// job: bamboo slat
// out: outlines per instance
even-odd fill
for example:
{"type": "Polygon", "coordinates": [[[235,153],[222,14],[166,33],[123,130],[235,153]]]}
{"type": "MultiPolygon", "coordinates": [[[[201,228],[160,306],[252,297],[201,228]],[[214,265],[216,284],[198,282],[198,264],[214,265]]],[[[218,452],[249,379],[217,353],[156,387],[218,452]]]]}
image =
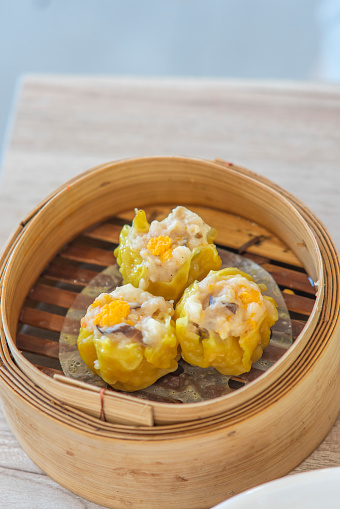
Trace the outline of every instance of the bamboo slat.
{"type": "Polygon", "coordinates": [[[64,322],[64,317],[57,315],[44,311],[38,310],[33,308],[23,307],[20,317],[20,322],[36,327],[53,331],[57,332],[61,332],[64,322]]]}
{"type": "Polygon", "coordinates": [[[45,356],[46,357],[55,359],[59,359],[59,343],[57,342],[28,335],[24,334],[18,334],[17,339],[17,345],[19,350],[33,353],[45,356]]]}
{"type": "Polygon", "coordinates": [[[66,265],[62,263],[58,258],[54,263],[49,266],[44,273],[44,277],[50,279],[58,281],[63,281],[72,284],[82,286],[88,285],[91,281],[97,274],[95,271],[81,268],[77,267],[73,265],[66,265]]]}
{"type": "Polygon", "coordinates": [[[109,266],[115,263],[115,258],[112,252],[106,251],[102,249],[93,247],[77,245],[70,244],[65,250],[61,252],[60,257],[70,260],[104,266],[109,266]]]}

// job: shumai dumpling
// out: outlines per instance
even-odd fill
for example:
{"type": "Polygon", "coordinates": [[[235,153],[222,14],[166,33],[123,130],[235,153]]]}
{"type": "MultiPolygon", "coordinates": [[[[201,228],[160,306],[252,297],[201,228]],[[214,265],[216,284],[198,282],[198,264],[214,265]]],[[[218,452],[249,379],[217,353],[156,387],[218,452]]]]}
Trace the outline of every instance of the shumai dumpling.
{"type": "Polygon", "coordinates": [[[135,391],[147,387],[164,375],[177,369],[178,349],[178,341],[175,334],[175,327],[172,319],[174,311],[172,303],[168,302],[162,297],[154,296],[147,292],[128,284],[108,293],[101,293],[89,307],[86,314],[81,321],[81,327],[77,343],[79,352],[82,359],[89,368],[111,386],[117,389],[127,391],[135,391]]]}
{"type": "Polygon", "coordinates": [[[144,210],[137,210],[132,226],[125,225],[120,234],[119,245],[114,252],[122,275],[124,284],[130,283],[155,295],[159,295],[169,300],[179,300],[186,287],[194,281],[203,279],[210,270],[218,270],[222,263],[213,242],[217,234],[216,230],[207,225],[197,214],[182,206],[178,206],[162,221],[155,220],[149,225],[144,210]]]}
{"type": "Polygon", "coordinates": [[[270,329],[278,319],[275,299],[262,295],[262,290],[266,289],[264,285],[258,286],[249,275],[235,268],[226,268],[219,271],[211,271],[206,278],[199,282],[195,282],[186,290],[175,311],[176,327],[176,332],[182,351],[182,356],[189,364],[202,367],[213,367],[223,374],[228,375],[238,375],[249,371],[253,363],[261,357],[264,349],[269,343],[271,333],[270,329]]]}

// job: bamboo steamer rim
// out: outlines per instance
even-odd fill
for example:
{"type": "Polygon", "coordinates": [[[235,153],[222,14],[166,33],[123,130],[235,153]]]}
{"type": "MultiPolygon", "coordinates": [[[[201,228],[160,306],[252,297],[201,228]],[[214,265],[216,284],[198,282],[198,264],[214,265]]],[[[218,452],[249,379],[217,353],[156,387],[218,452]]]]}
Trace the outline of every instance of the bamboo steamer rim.
{"type": "MultiPolygon", "coordinates": [[[[2,260],[2,270],[5,274],[3,278],[2,293],[4,297],[15,271],[15,257],[22,243],[28,236],[47,209],[55,207],[55,202],[68,193],[72,187],[76,187],[90,177],[106,174],[110,168],[119,166],[150,163],[157,164],[162,162],[182,164],[190,161],[191,165],[206,165],[215,170],[226,172],[230,175],[236,175],[245,182],[255,182],[258,187],[268,192],[284,205],[300,221],[307,238],[314,250],[314,267],[310,267],[319,281],[319,289],[314,309],[300,337],[284,356],[266,373],[253,383],[236,392],[209,402],[195,404],[195,419],[201,419],[200,424],[204,424],[204,419],[210,419],[211,415],[205,416],[206,407],[210,407],[213,416],[220,415],[222,420],[226,417],[240,419],[244,412],[258,411],[261,403],[267,405],[279,395],[275,390],[287,390],[282,385],[282,376],[295,370],[294,378],[302,377],[308,366],[301,366],[296,370],[292,359],[297,360],[313,334],[321,315],[325,313],[322,303],[324,295],[324,286],[323,282],[324,272],[323,259],[319,246],[320,238],[314,238],[322,232],[326,237],[324,249],[329,248],[329,240],[321,225],[319,234],[319,222],[311,212],[306,209],[291,195],[277,186],[249,171],[235,166],[222,167],[220,163],[214,163],[202,160],[190,158],[162,157],[132,159],[101,165],[83,174],[60,187],[38,206],[23,222],[21,231],[12,237],[12,244],[8,245],[2,260]],[[309,223],[315,227],[314,233],[310,230],[309,223]],[[223,404],[221,409],[221,400],[223,404]]],[[[43,374],[21,355],[15,344],[15,332],[8,316],[9,311],[4,305],[6,299],[2,298],[2,313],[4,332],[12,354],[18,365],[33,381],[53,395],[55,392],[60,395],[70,389],[43,374]]],[[[174,413],[183,412],[184,404],[175,410],[173,405],[163,403],[147,402],[153,409],[155,413],[168,407],[168,411],[174,413]]],[[[110,392],[105,395],[105,401],[117,399],[116,394],[113,398],[110,392]]],[[[91,392],[77,388],[72,388],[78,393],[91,392]]],[[[133,396],[125,396],[124,401],[134,400],[133,396]]],[[[177,426],[173,424],[165,427],[173,430],[177,426]]],[[[322,325],[327,321],[327,317],[321,321],[322,325]]]]}

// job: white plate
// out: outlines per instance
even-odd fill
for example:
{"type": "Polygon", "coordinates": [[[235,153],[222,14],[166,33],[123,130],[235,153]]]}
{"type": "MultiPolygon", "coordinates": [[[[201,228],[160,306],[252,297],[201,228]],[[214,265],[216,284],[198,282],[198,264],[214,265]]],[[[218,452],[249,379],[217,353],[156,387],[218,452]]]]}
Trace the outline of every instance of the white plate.
{"type": "Polygon", "coordinates": [[[211,509],[244,509],[248,508],[255,509],[340,509],[340,467],[336,467],[292,475],[270,482],[249,490],[234,497],[216,506],[211,509]]]}

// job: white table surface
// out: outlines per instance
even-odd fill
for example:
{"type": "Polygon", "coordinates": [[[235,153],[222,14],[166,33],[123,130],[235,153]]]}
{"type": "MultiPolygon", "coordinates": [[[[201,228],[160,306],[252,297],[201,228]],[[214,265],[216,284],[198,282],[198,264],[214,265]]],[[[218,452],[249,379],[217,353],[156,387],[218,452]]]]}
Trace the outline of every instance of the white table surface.
{"type": "MultiPolygon", "coordinates": [[[[293,193],[309,206],[327,226],[339,250],[340,244],[340,86],[302,83],[266,82],[243,82],[224,80],[114,78],[113,77],[26,76],[20,87],[8,134],[9,143],[5,150],[0,189],[0,246],[4,245],[11,232],[35,205],[59,185],[81,172],[103,162],[127,157],[149,155],[184,155],[211,159],[221,158],[249,168],[271,179],[293,193]]],[[[0,508],[43,508],[50,507],[94,509],[100,507],[69,492],[51,480],[32,463],[13,436],[0,410],[0,508]]],[[[330,433],[316,451],[293,472],[297,472],[340,465],[340,417],[330,433]]]]}

